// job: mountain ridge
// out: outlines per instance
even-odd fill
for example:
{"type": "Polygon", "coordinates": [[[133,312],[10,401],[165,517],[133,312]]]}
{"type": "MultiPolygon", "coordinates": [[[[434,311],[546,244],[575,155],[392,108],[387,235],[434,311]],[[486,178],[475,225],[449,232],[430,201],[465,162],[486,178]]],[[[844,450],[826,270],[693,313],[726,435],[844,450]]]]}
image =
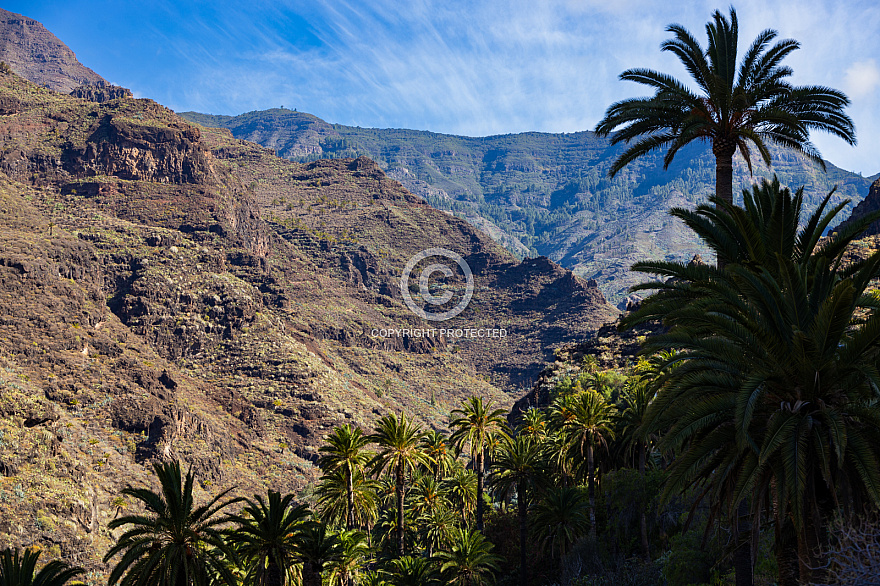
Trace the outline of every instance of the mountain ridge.
{"type": "MultiPolygon", "coordinates": [[[[252,140],[275,150],[282,157],[303,161],[341,156],[370,156],[392,177],[436,207],[453,212],[491,234],[493,238],[520,257],[545,255],[587,279],[596,279],[607,298],[623,308],[630,288],[641,279],[628,271],[630,263],[645,257],[686,260],[705,250],[665,213],[671,206],[692,206],[714,190],[714,162],[709,151],[698,144],[685,147],[667,171],[662,170],[662,156],[656,153],[630,164],[614,181],[607,178],[609,163],[622,150],[588,131],[569,133],[527,133],[473,137],[400,129],[370,129],[328,123],[311,114],[278,108],[229,117],[183,112],[181,116],[198,124],[226,127],[237,137],[252,140]]],[[[769,169],[758,163],[752,177],[742,159],[735,159],[735,182],[744,189],[776,172],[783,184],[796,188],[804,184],[808,209],[812,209],[836,183],[835,202],[848,198],[858,205],[867,192],[871,180],[827,164],[828,173],[823,173],[804,157],[794,152],[772,149],[774,165],[769,169]]]]}

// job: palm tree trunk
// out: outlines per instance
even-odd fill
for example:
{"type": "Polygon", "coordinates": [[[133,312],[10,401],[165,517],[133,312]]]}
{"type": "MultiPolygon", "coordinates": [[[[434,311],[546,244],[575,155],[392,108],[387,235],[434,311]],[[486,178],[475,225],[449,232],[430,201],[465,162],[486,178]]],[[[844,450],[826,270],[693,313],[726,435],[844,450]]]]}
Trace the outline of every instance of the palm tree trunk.
{"type": "Polygon", "coordinates": [[[733,204],[733,175],[732,160],[735,149],[734,145],[728,145],[722,141],[721,144],[713,145],[713,152],[716,158],[716,195],[720,198],[729,203],[733,204]]]}
{"type": "MultiPolygon", "coordinates": [[[[750,541],[744,544],[740,544],[734,554],[734,565],[736,577],[735,582],[736,586],[753,586],[753,570],[751,556],[751,550],[750,541]]],[[[740,535],[751,535],[751,529],[748,516],[749,514],[747,501],[743,500],[738,506],[737,515],[737,533],[740,535]]]]}
{"type": "Polygon", "coordinates": [[[270,558],[267,569],[267,586],[283,586],[283,578],[281,570],[278,564],[274,560],[274,558],[270,558]]]}
{"type": "Polygon", "coordinates": [[[804,517],[804,526],[798,537],[798,549],[800,580],[802,584],[825,583],[825,573],[821,557],[822,531],[821,522],[817,522],[814,512],[808,509],[804,517]]]}
{"type": "Polygon", "coordinates": [[[347,477],[347,504],[346,527],[350,531],[354,525],[354,516],[353,512],[354,506],[353,481],[353,474],[351,470],[348,470],[347,477]]]}
{"type": "Polygon", "coordinates": [[[527,543],[527,501],[525,495],[525,483],[517,483],[518,512],[520,527],[520,586],[527,586],[528,582],[527,565],[527,553],[526,549],[527,543]]]}
{"type": "Polygon", "coordinates": [[[303,586],[321,586],[322,583],[321,570],[314,562],[306,562],[303,567],[303,586]]]}
{"type": "Polygon", "coordinates": [[[778,571],[777,582],[778,586],[799,586],[799,570],[797,540],[792,521],[787,515],[780,516],[779,512],[778,501],[774,498],[774,547],[777,561],[778,571]]]}
{"type": "Polygon", "coordinates": [[[477,501],[476,505],[477,523],[477,529],[482,532],[483,530],[483,493],[484,489],[483,466],[483,451],[479,450],[476,455],[476,460],[475,465],[477,476],[477,501]]]}
{"type": "MultiPolygon", "coordinates": [[[[648,538],[645,505],[647,503],[642,503],[642,509],[640,517],[640,527],[642,551],[645,561],[649,563],[651,559],[648,538]]],[[[639,447],[639,473],[642,480],[643,490],[644,493],[646,458],[646,446],[644,442],[640,442],[639,447]]]]}
{"type": "Polygon", "coordinates": [[[398,463],[396,470],[396,478],[395,489],[397,501],[397,530],[398,552],[399,556],[403,556],[404,552],[404,480],[403,467],[402,463],[398,463]]]}
{"type": "Polygon", "coordinates": [[[595,505],[594,468],[593,446],[590,443],[587,447],[588,484],[589,508],[590,526],[590,536],[595,539],[597,534],[596,527],[595,505]]]}

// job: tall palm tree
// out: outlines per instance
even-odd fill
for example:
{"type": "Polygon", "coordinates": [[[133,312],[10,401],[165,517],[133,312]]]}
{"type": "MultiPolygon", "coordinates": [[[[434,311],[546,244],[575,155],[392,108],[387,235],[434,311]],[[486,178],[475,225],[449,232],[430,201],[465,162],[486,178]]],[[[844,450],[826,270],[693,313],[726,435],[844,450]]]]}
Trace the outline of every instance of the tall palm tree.
{"type": "Polygon", "coordinates": [[[246,579],[247,583],[257,586],[284,586],[291,583],[290,573],[296,558],[298,532],[310,514],[306,506],[291,506],[295,495],[289,494],[282,497],[280,493],[269,490],[267,500],[260,495],[254,495],[254,500],[246,499],[246,505],[239,513],[228,516],[228,520],[236,524],[235,530],[229,533],[228,542],[235,547],[238,554],[244,558],[247,572],[246,579]]]}
{"type": "Polygon", "coordinates": [[[569,458],[576,463],[574,468],[580,478],[587,478],[589,492],[591,530],[595,535],[595,449],[600,448],[607,448],[607,441],[613,438],[615,433],[614,429],[615,407],[596,391],[591,389],[573,396],[566,403],[564,408],[555,408],[557,428],[561,433],[569,458]]]}
{"type": "Polygon", "coordinates": [[[73,567],[64,562],[57,560],[53,560],[48,563],[37,572],[36,567],[41,552],[25,549],[22,555],[17,550],[7,549],[0,551],[0,586],[65,586],[73,577],[86,573],[83,568],[73,567]]]}
{"type": "Polygon", "coordinates": [[[732,261],[723,268],[666,263],[640,263],[634,268],[659,275],[664,280],[644,285],[657,290],[627,322],[662,318],[670,332],[648,339],[645,350],[678,349],[666,365],[676,367],[664,373],[663,387],[646,413],[647,425],[667,429],[663,443],[680,451],[670,468],[666,494],[697,484],[705,485],[707,497],[733,517],[738,505],[749,498],[753,521],[760,522],[759,512],[773,505],[781,585],[822,580],[812,572],[824,564],[815,556],[823,535],[821,528],[838,507],[848,502],[880,504],[880,374],[876,365],[880,352],[880,301],[866,291],[872,279],[880,276],[880,252],[842,265],[848,244],[879,214],[875,214],[823,241],[821,236],[843,204],[825,212],[831,193],[807,221],[801,223],[802,190],[793,195],[774,181],[744,192],[744,207],[736,207],[715,198],[716,207],[700,206],[695,211],[675,210],[720,255],[732,261]],[[796,573],[788,571],[782,561],[800,560],[796,573]],[[783,539],[790,523],[794,539],[783,539]]]}
{"type": "Polygon", "coordinates": [[[397,533],[398,555],[404,555],[404,506],[405,484],[408,474],[420,464],[426,462],[426,456],[419,446],[424,433],[414,422],[407,419],[406,414],[402,413],[399,417],[393,414],[382,417],[375,427],[375,432],[368,437],[369,441],[376,443],[380,450],[370,462],[373,473],[379,473],[387,468],[391,470],[395,480],[395,492],[397,503],[397,533]]]}
{"type": "Polygon", "coordinates": [[[513,438],[506,438],[497,454],[490,471],[488,485],[499,493],[502,499],[515,490],[517,497],[517,504],[520,527],[520,585],[525,586],[528,582],[527,572],[528,514],[528,507],[536,492],[547,484],[546,458],[543,444],[534,438],[521,433],[513,438]]]}
{"type": "Polygon", "coordinates": [[[113,520],[107,525],[110,530],[130,525],[104,557],[104,563],[108,562],[118,554],[123,554],[109,575],[110,586],[118,583],[122,586],[207,586],[212,583],[211,574],[217,575],[226,585],[235,586],[236,580],[223,558],[234,559],[234,554],[226,543],[220,526],[228,521],[219,513],[225,508],[241,499],[222,500],[230,490],[223,491],[203,506],[196,506],[193,496],[194,475],[190,469],[183,480],[179,461],[154,464],[154,470],[161,486],[161,495],[146,488],[125,488],[121,494],[142,502],[147,514],[126,515],[113,520]]]}
{"type": "Polygon", "coordinates": [[[437,552],[437,559],[442,563],[441,570],[446,578],[445,584],[455,584],[461,586],[477,586],[494,582],[493,573],[499,571],[498,563],[500,558],[492,553],[493,545],[485,539],[481,532],[467,529],[458,529],[454,534],[452,548],[448,551],[437,552]]]}
{"type": "Polygon", "coordinates": [[[768,166],[772,163],[767,142],[804,153],[825,170],[819,153],[809,140],[809,130],[821,130],[838,136],[851,145],[856,142],[852,120],[843,112],[850,100],[840,91],[820,86],[792,86],[786,81],[793,71],[781,61],[800,45],[790,38],[771,45],[778,32],[768,29],[759,34],[737,65],[738,25],[736,13],[731,7],[729,18],[716,10],[707,26],[708,47],[704,50],[690,32],[676,23],[665,29],[674,36],[661,45],[661,50],[672,52],[684,65],[698,89],[697,93],[670,75],[647,69],[630,69],[620,74],[620,79],[647,85],[656,91],[653,97],[627,99],[611,105],[596,128],[597,135],[606,136],[613,131],[612,144],[635,142],[614,161],[609,172],[612,177],[630,162],[657,149],[668,147],[664,159],[664,168],[668,168],[679,149],[696,140],[711,142],[716,162],[716,195],[725,201],[732,202],[733,192],[732,160],[737,149],[752,170],[749,144],[753,145],[768,166]]]}
{"type": "Polygon", "coordinates": [[[492,401],[484,402],[482,397],[471,396],[460,408],[452,410],[451,414],[455,418],[450,421],[450,428],[454,430],[450,440],[461,449],[468,443],[475,473],[477,474],[477,527],[478,531],[483,531],[484,461],[487,445],[493,432],[502,431],[507,423],[504,418],[505,410],[501,409],[491,410],[492,401]]]}
{"type": "Polygon", "coordinates": [[[332,433],[324,438],[324,444],[318,449],[321,454],[318,464],[325,473],[338,470],[342,475],[346,484],[346,508],[345,525],[347,529],[353,529],[355,525],[354,483],[357,476],[364,475],[365,468],[372,455],[365,450],[370,441],[362,432],[360,428],[346,424],[334,429],[332,433]]]}

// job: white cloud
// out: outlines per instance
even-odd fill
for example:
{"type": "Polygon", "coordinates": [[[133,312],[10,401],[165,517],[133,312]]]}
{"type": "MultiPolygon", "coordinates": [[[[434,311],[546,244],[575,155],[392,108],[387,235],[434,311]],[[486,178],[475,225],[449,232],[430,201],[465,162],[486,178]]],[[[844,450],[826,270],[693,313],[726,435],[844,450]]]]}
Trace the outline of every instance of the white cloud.
{"type": "Polygon", "coordinates": [[[874,94],[880,89],[880,69],[874,59],[870,59],[853,63],[846,71],[844,79],[845,88],[850,97],[855,99],[865,98],[874,94]]]}

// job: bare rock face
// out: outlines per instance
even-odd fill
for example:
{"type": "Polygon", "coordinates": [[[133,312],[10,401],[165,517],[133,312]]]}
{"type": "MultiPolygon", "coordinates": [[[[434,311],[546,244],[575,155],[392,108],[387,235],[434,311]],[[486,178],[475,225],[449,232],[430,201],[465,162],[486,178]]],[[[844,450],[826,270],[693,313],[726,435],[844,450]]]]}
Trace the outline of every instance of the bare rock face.
{"type": "MultiPolygon", "coordinates": [[[[834,230],[839,231],[854,221],[874,212],[880,211],[880,178],[871,185],[867,197],[854,208],[849,218],[834,230]]],[[[880,219],[872,223],[862,236],[870,236],[880,234],[880,219]]]]}
{"type": "Polygon", "coordinates": [[[18,75],[45,87],[67,94],[79,85],[98,82],[107,83],[104,79],[92,70],[82,65],[70,49],[36,20],[0,8],[0,61],[6,62],[18,75]]]}
{"type": "Polygon", "coordinates": [[[107,114],[93,128],[92,136],[84,147],[69,150],[66,154],[65,166],[72,174],[81,176],[98,175],[110,175],[129,180],[181,183],[199,183],[208,173],[205,153],[199,144],[199,132],[197,128],[187,125],[176,127],[154,126],[107,114]]]}
{"type": "Polygon", "coordinates": [[[124,98],[133,98],[132,92],[127,88],[110,84],[103,81],[90,83],[81,85],[73,89],[69,94],[75,97],[97,103],[104,103],[112,100],[124,98]]]}

